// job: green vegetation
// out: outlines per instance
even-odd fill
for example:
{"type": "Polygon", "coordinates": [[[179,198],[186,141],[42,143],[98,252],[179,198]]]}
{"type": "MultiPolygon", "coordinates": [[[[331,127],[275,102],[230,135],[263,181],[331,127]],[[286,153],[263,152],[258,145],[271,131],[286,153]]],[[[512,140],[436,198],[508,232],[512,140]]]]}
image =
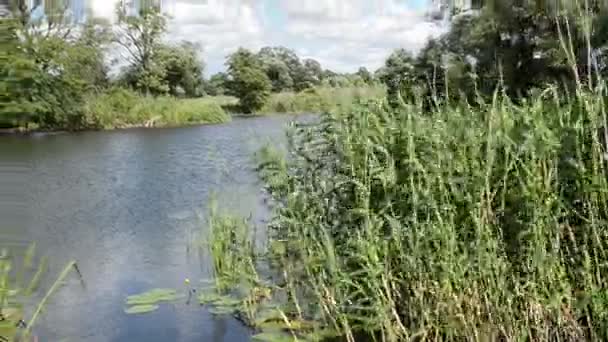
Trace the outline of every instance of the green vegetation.
{"type": "MultiPolygon", "coordinates": [[[[270,298],[284,298],[279,307],[288,320],[315,321],[320,327],[333,330],[353,341],[360,332],[387,340],[431,339],[458,340],[477,336],[485,340],[582,340],[606,340],[608,331],[607,264],[608,173],[596,128],[603,121],[604,93],[581,93],[574,102],[563,105],[551,101],[556,91],[551,89],[523,106],[514,105],[507,97],[499,96],[483,107],[446,106],[426,115],[421,105],[411,104],[394,112],[384,103],[373,103],[348,112],[323,115],[318,124],[296,126],[289,139],[291,144],[288,161],[267,150],[260,166],[275,208],[268,233],[270,242],[262,254],[242,253],[246,237],[252,238],[235,219],[224,221],[223,234],[238,234],[239,239],[220,239],[222,248],[212,250],[217,262],[235,261],[217,268],[224,280],[244,273],[245,265],[270,265],[270,298]]],[[[219,243],[215,234],[211,245],[219,243]]]]}
{"type": "Polygon", "coordinates": [[[166,96],[153,97],[140,95],[132,91],[118,88],[98,95],[93,95],[87,100],[84,110],[88,127],[101,128],[121,128],[137,126],[151,127],[156,126],[172,126],[192,124],[211,124],[227,122],[231,120],[230,116],[226,113],[220,105],[225,99],[200,98],[194,99],[178,99],[174,97],[166,96]]]}
{"type": "Polygon", "coordinates": [[[31,17],[32,10],[24,0],[14,0],[12,17],[0,20],[2,27],[0,65],[0,128],[55,130],[109,129],[125,127],[200,124],[226,122],[230,118],[224,112],[244,113],[314,111],[332,108],[338,103],[350,103],[350,90],[332,92],[332,96],[316,95],[325,91],[316,88],[359,88],[378,87],[374,78],[364,67],[354,74],[339,74],[323,69],[317,61],[310,59],[301,60],[293,51],[283,47],[265,47],[256,53],[241,48],[226,58],[227,72],[214,75],[208,80],[203,79],[204,63],[199,53],[200,47],[187,41],[168,43],[164,41],[170,18],[153,5],[141,6],[138,13],[129,13],[125,6],[116,6],[117,21],[113,24],[93,17],[83,24],[71,22],[64,6],[54,5],[46,9],[47,17],[39,19],[31,17]],[[118,75],[112,75],[107,60],[110,50],[121,52],[112,64],[119,63],[122,67],[118,75]],[[235,96],[239,103],[215,103],[215,96],[235,96]],[[347,97],[336,99],[333,95],[343,95],[347,97]]]}
{"type": "Polygon", "coordinates": [[[25,303],[31,303],[31,297],[40,293],[40,279],[47,270],[47,262],[45,257],[37,257],[36,252],[36,245],[32,244],[27,248],[0,248],[0,341],[29,341],[33,328],[42,312],[46,307],[49,300],[59,289],[68,276],[74,272],[79,273],[77,265],[74,261],[68,263],[41,299],[37,304],[31,318],[27,319],[24,314],[26,310],[25,303]]]}
{"type": "Polygon", "coordinates": [[[240,247],[254,245],[256,228],[244,229],[245,221],[230,216],[212,215],[212,222],[223,222],[222,233],[210,235],[211,254],[216,262],[216,274],[233,288],[263,287],[267,298],[237,312],[267,340],[305,340],[319,332],[329,332],[346,340],[417,341],[421,340],[462,341],[601,341],[608,340],[608,201],[607,90],[604,80],[604,65],[590,60],[591,51],[600,59],[604,46],[595,45],[604,23],[603,10],[589,6],[583,16],[576,5],[558,13],[524,2],[507,1],[484,8],[480,14],[457,17],[450,32],[438,41],[433,41],[415,58],[401,49],[392,54],[377,75],[388,88],[388,99],[365,101],[321,115],[317,123],[295,124],[288,133],[289,149],[285,155],[268,146],[258,153],[260,175],[266,186],[273,212],[267,231],[268,243],[254,252],[240,247]],[[255,321],[265,309],[265,300],[272,303],[285,322],[270,333],[255,321]],[[245,270],[254,277],[238,277],[245,270]]]}
{"type": "Polygon", "coordinates": [[[460,101],[475,105],[479,100],[490,100],[496,89],[501,88],[513,101],[519,101],[544,89],[548,84],[558,86],[562,98],[572,96],[578,83],[591,88],[608,75],[606,60],[608,14],[605,1],[589,1],[490,0],[476,2],[485,5],[477,12],[462,13],[452,18],[450,30],[439,38],[430,40],[416,57],[404,49],[398,49],[387,59],[385,65],[376,72],[376,76],[387,86],[392,105],[396,107],[401,100],[411,101],[416,98],[423,98],[427,109],[443,101],[460,101]]]}
{"type": "Polygon", "coordinates": [[[271,86],[270,80],[262,69],[262,65],[256,56],[247,50],[241,48],[236,52],[228,57],[227,64],[231,90],[234,95],[239,98],[241,109],[246,113],[251,113],[261,108],[270,96],[271,86]]]}
{"type": "Polygon", "coordinates": [[[274,94],[270,97],[266,104],[259,111],[259,113],[319,113],[347,107],[360,100],[366,100],[382,98],[385,96],[385,90],[380,86],[360,86],[358,87],[346,87],[336,88],[324,87],[310,88],[298,93],[292,92],[285,92],[274,94]]]}

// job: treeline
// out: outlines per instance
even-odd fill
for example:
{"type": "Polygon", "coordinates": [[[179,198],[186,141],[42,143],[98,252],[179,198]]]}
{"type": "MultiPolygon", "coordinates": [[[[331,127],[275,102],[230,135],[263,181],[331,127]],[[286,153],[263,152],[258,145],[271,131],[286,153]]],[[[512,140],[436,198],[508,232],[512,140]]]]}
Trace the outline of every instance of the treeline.
{"type": "Polygon", "coordinates": [[[34,9],[27,6],[26,1],[15,1],[12,10],[12,16],[1,20],[2,50],[0,69],[0,126],[9,127],[34,125],[41,128],[56,129],[78,129],[97,126],[97,113],[88,112],[90,99],[115,87],[124,87],[126,92],[157,96],[166,95],[195,97],[201,94],[203,65],[195,47],[190,43],[168,44],[163,42],[162,37],[167,28],[167,17],[154,8],[144,9],[137,16],[127,15],[123,7],[117,7],[118,22],[112,26],[106,21],[93,18],[82,24],[76,24],[67,14],[67,8],[59,6],[46,6],[44,17],[33,17],[34,9]],[[123,65],[119,75],[112,80],[109,72],[118,65],[123,65]],[[111,54],[110,49],[117,46],[122,47],[111,54]],[[114,57],[108,62],[108,56],[114,57]]]}
{"type": "Polygon", "coordinates": [[[227,72],[214,75],[207,81],[203,76],[205,66],[197,45],[189,42],[167,43],[164,39],[169,18],[153,6],[145,6],[135,15],[123,7],[116,7],[117,22],[113,24],[95,17],[82,24],[76,24],[68,14],[67,8],[58,5],[45,7],[45,16],[34,16],[36,8],[29,8],[25,0],[13,2],[11,17],[1,19],[0,92],[0,127],[16,127],[54,129],[71,129],[121,127],[156,121],[166,124],[217,121],[223,103],[210,101],[188,101],[188,107],[197,106],[184,111],[167,116],[165,109],[172,98],[197,98],[222,95],[236,96],[239,100],[238,108],[231,109],[248,113],[260,110],[267,102],[272,92],[297,92],[324,85],[334,87],[359,86],[374,83],[371,75],[364,67],[356,74],[339,74],[322,68],[319,62],[312,59],[300,59],[295,52],[283,47],[265,47],[255,54],[242,48],[226,58],[227,72]],[[192,115],[196,112],[202,112],[210,115],[192,115]]]}
{"type": "Polygon", "coordinates": [[[551,84],[557,86],[565,97],[579,85],[594,87],[608,72],[606,56],[608,37],[608,13],[602,1],[572,2],[554,2],[519,0],[502,0],[498,1],[488,1],[481,8],[456,15],[451,19],[449,31],[441,37],[429,41],[415,57],[404,49],[393,51],[377,74],[387,87],[390,98],[395,105],[403,98],[423,100],[428,107],[446,100],[455,101],[466,101],[472,104],[485,99],[499,89],[514,100],[522,99],[551,84]]]}
{"type": "Polygon", "coordinates": [[[206,91],[212,95],[219,95],[226,94],[236,96],[240,101],[241,110],[248,113],[261,109],[268,100],[271,92],[277,93],[284,92],[299,92],[319,86],[334,87],[369,86],[375,83],[370,71],[363,67],[357,72],[352,74],[339,74],[323,68],[319,62],[313,59],[307,59],[301,60],[294,51],[283,47],[265,47],[256,53],[243,48],[228,56],[226,62],[227,72],[213,75],[207,84],[206,91]]]}

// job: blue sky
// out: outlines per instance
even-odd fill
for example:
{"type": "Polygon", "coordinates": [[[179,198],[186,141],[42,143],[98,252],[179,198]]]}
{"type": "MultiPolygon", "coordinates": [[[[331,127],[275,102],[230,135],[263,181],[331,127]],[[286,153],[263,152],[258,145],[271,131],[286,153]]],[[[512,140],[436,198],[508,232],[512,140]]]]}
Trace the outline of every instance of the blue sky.
{"type": "MultiPolygon", "coordinates": [[[[405,48],[414,52],[421,48],[429,37],[440,34],[444,28],[426,21],[424,15],[430,4],[430,0],[163,0],[165,8],[173,17],[167,39],[171,41],[187,40],[198,43],[207,66],[208,75],[224,69],[225,56],[240,46],[256,50],[263,46],[281,45],[294,49],[301,57],[317,59],[324,67],[343,72],[355,71],[361,65],[373,70],[379,67],[390,52],[397,48],[405,48]]],[[[105,16],[112,14],[113,0],[92,0],[95,13],[105,16]]]]}

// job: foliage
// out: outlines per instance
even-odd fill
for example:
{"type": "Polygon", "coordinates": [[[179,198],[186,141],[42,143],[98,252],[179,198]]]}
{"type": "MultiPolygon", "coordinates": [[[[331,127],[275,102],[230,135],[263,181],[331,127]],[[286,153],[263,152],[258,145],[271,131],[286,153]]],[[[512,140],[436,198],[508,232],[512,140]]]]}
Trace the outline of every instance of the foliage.
{"type": "Polygon", "coordinates": [[[289,153],[284,160],[269,152],[261,170],[274,208],[268,231],[269,241],[262,259],[255,260],[256,264],[271,264],[270,277],[278,290],[289,293],[281,307],[288,318],[311,319],[353,341],[367,335],[383,341],[422,340],[458,341],[471,339],[512,341],[527,340],[606,340],[608,328],[607,270],[608,226],[608,172],[598,128],[604,123],[605,88],[580,93],[568,102],[558,101],[556,88],[550,88],[519,105],[499,93],[491,102],[478,107],[438,105],[429,114],[416,102],[406,102],[396,110],[382,101],[322,115],[318,122],[294,124],[288,136],[289,153]]]}
{"type": "Polygon", "coordinates": [[[241,48],[227,58],[228,74],[230,78],[230,88],[232,94],[239,98],[241,109],[246,113],[250,113],[260,109],[267,100],[270,95],[271,87],[271,83],[268,77],[264,72],[262,64],[256,55],[245,49],[241,48]]]}
{"type": "Polygon", "coordinates": [[[579,84],[591,89],[607,71],[605,60],[606,43],[605,36],[607,24],[606,9],[600,6],[598,2],[564,2],[555,7],[553,2],[507,0],[503,1],[488,1],[481,10],[457,15],[451,19],[450,30],[438,39],[429,41],[416,58],[409,56],[402,50],[395,51],[387,60],[380,72],[381,79],[388,87],[394,105],[399,102],[398,97],[412,97],[412,85],[417,84],[413,96],[426,100],[426,108],[444,100],[457,101],[464,100],[473,104],[490,98],[498,87],[516,102],[548,84],[558,85],[563,94],[572,93],[579,84]]]}
{"type": "Polygon", "coordinates": [[[228,122],[230,118],[218,103],[213,99],[179,99],[172,97],[156,97],[142,96],[135,92],[119,88],[115,88],[108,91],[88,97],[85,109],[88,126],[100,128],[120,128],[136,126],[171,126],[193,124],[208,124],[228,122]]]}
{"type": "Polygon", "coordinates": [[[4,126],[26,126],[32,122],[43,128],[56,128],[79,129],[84,125],[82,108],[84,96],[87,92],[104,85],[106,76],[102,47],[109,39],[107,23],[93,19],[77,29],[64,21],[59,14],[58,9],[51,8],[46,22],[28,19],[30,11],[22,2],[19,11],[13,13],[13,19],[2,20],[3,31],[2,45],[6,52],[2,56],[0,88],[2,95],[2,103],[0,111],[0,120],[4,126]]]}
{"type": "Polygon", "coordinates": [[[165,71],[164,82],[168,87],[170,95],[175,96],[184,95],[188,97],[194,97],[201,96],[203,92],[203,64],[198,55],[198,47],[188,42],[184,42],[176,46],[163,46],[159,48],[158,54],[155,58],[158,64],[164,66],[165,71]]]}
{"type": "Polygon", "coordinates": [[[151,6],[143,6],[137,16],[127,12],[127,7],[117,4],[116,11],[118,22],[116,29],[116,43],[125,50],[126,59],[129,64],[125,79],[129,85],[147,94],[166,94],[169,90],[169,86],[163,81],[168,77],[166,68],[159,61],[156,57],[161,49],[161,39],[167,29],[167,18],[158,8],[151,6]]]}
{"type": "Polygon", "coordinates": [[[47,258],[37,256],[36,244],[32,244],[26,249],[11,247],[10,249],[5,247],[0,248],[0,341],[28,341],[32,330],[49,300],[60,288],[69,275],[75,272],[79,274],[77,264],[73,261],[68,263],[43,296],[35,302],[31,300],[40,295],[40,279],[47,271],[47,258]],[[35,307],[29,319],[24,314],[29,311],[30,305],[35,307]]]}
{"type": "Polygon", "coordinates": [[[209,80],[204,83],[204,87],[206,95],[214,96],[229,95],[229,79],[227,74],[223,72],[219,72],[211,76],[209,80]]]}
{"type": "Polygon", "coordinates": [[[258,111],[261,113],[319,113],[334,110],[334,109],[347,107],[360,100],[367,100],[377,98],[382,98],[385,94],[384,88],[378,87],[342,87],[338,88],[324,87],[319,87],[306,90],[298,93],[290,92],[285,92],[271,95],[266,105],[258,111]]]}

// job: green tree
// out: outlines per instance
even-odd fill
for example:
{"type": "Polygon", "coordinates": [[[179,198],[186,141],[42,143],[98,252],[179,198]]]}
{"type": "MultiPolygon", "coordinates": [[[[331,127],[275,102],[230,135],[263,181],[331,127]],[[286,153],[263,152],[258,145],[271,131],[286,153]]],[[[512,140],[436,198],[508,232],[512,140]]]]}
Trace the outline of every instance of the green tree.
{"type": "Polygon", "coordinates": [[[319,62],[313,59],[305,59],[301,67],[297,70],[295,78],[294,77],[295,85],[294,83],[295,90],[300,91],[319,85],[321,81],[323,73],[323,70],[319,62]]]}
{"type": "Polygon", "coordinates": [[[398,105],[402,96],[410,96],[416,77],[415,63],[413,55],[404,49],[398,49],[391,54],[386,61],[384,66],[379,71],[379,79],[386,85],[388,98],[391,105],[396,106],[398,105]]]}
{"type": "Polygon", "coordinates": [[[261,109],[269,97],[272,85],[270,80],[264,71],[262,64],[258,56],[245,49],[241,48],[239,50],[228,57],[226,62],[230,79],[230,83],[231,93],[239,98],[241,108],[246,113],[250,113],[255,111],[261,109]]]}
{"type": "Polygon", "coordinates": [[[373,78],[372,74],[368,71],[368,69],[364,67],[360,67],[356,73],[356,75],[358,75],[364,83],[368,84],[372,84],[373,82],[373,78]]]}
{"type": "Polygon", "coordinates": [[[37,20],[31,17],[32,9],[28,8],[25,1],[17,1],[11,20],[2,20],[3,45],[7,45],[7,53],[2,56],[0,90],[2,101],[0,115],[4,125],[22,125],[27,126],[29,122],[34,122],[44,127],[74,129],[85,126],[83,111],[84,97],[87,92],[103,84],[105,73],[102,48],[104,35],[98,33],[105,30],[100,23],[91,22],[83,27],[77,27],[59,13],[62,7],[49,3],[48,18],[37,20]]]}
{"type": "Polygon", "coordinates": [[[134,88],[148,94],[160,94],[167,93],[170,89],[164,81],[167,77],[166,69],[159,64],[159,60],[156,56],[162,48],[161,40],[167,29],[167,17],[155,6],[142,6],[138,14],[134,15],[127,12],[127,8],[119,4],[116,9],[118,19],[116,41],[124,50],[128,65],[124,79],[134,88]]]}
{"type": "Polygon", "coordinates": [[[218,72],[210,77],[210,78],[205,84],[205,90],[206,94],[211,96],[228,95],[229,93],[229,79],[227,74],[223,72],[218,72]]]}
{"type": "Polygon", "coordinates": [[[198,47],[191,43],[187,42],[183,42],[176,46],[171,46],[165,45],[159,47],[157,55],[155,57],[155,64],[161,66],[165,69],[164,76],[164,81],[169,89],[169,93],[174,96],[183,95],[190,97],[202,96],[203,90],[203,76],[204,64],[198,54],[198,47]]]}
{"type": "Polygon", "coordinates": [[[296,53],[292,50],[281,46],[276,47],[263,47],[257,54],[263,65],[264,69],[272,84],[273,91],[277,92],[293,90],[301,77],[303,65],[296,53]]]}

